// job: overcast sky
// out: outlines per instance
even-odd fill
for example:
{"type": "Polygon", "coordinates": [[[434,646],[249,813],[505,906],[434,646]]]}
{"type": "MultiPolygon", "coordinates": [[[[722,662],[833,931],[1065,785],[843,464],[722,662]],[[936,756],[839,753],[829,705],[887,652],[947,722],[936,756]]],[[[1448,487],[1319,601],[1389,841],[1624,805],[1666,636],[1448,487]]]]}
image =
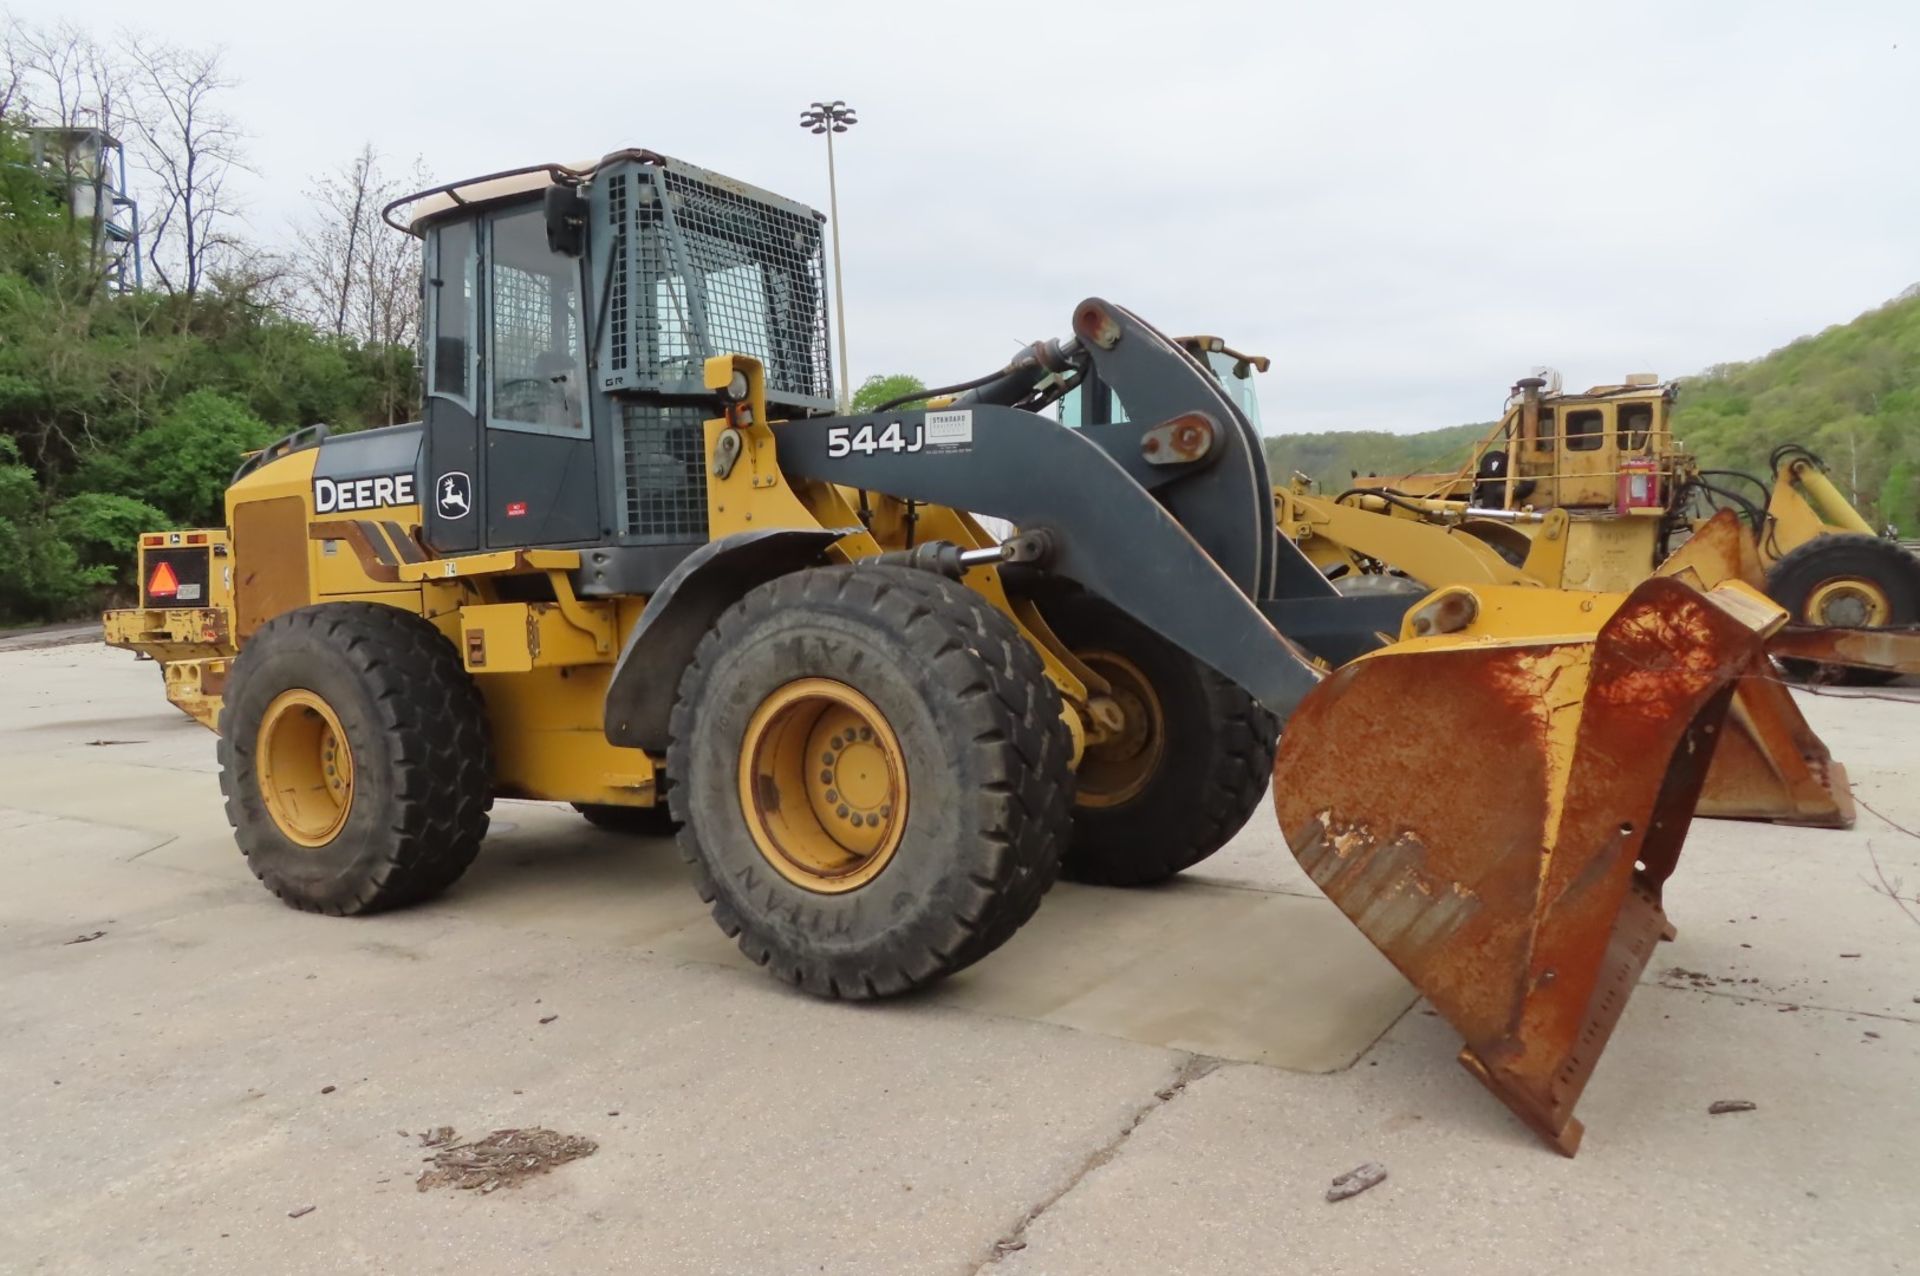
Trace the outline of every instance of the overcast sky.
{"type": "Polygon", "coordinates": [[[639,144],[826,207],[825,151],[796,121],[813,97],[846,98],[862,118],[839,148],[852,373],[912,371],[935,383],[989,371],[1025,340],[1064,333],[1077,300],[1103,294],[1171,331],[1211,331],[1275,362],[1262,388],[1268,432],[1336,428],[1416,429],[1492,417],[1513,378],[1550,363],[1579,386],[1642,370],[1674,375],[1757,354],[1866,310],[1920,279],[1920,3],[1765,3],[1193,3],[741,4],[734,0],[285,4],[243,0],[15,0],[11,12],[32,23],[72,17],[105,38],[124,26],[225,49],[257,176],[245,179],[251,234],[284,239],[312,174],[344,162],[365,139],[444,178],[639,144]]]}

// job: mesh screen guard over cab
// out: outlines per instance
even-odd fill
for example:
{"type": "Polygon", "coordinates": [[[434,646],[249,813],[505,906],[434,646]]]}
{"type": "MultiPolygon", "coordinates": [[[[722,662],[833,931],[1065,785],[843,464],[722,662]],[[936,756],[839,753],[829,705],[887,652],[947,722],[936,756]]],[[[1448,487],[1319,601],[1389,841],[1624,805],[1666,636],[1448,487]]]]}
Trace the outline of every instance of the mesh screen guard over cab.
{"type": "Polygon", "coordinates": [[[591,215],[597,229],[591,271],[601,332],[594,372],[598,386],[616,400],[618,506],[624,534],[646,541],[698,541],[706,536],[703,422],[709,412],[703,360],[722,352],[750,355],[764,364],[769,405],[777,415],[804,415],[833,408],[821,219],[813,209],[676,160],[659,163],[620,161],[597,172],[590,187],[591,215]]]}

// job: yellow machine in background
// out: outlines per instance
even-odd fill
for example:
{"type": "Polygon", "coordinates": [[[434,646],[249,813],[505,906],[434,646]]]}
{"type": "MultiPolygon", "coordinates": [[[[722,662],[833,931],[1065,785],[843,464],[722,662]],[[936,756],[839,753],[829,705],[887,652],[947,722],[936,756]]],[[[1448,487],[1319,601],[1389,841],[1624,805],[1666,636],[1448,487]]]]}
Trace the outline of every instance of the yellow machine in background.
{"type": "MultiPolygon", "coordinates": [[[[1754,546],[1745,580],[1788,608],[1795,627],[1775,641],[1776,656],[1866,682],[1920,670],[1920,560],[1874,531],[1828,476],[1818,457],[1796,444],[1781,445],[1770,454],[1771,480],[1735,471],[1703,469],[1672,433],[1671,412],[1678,387],[1645,373],[1577,394],[1560,393],[1539,376],[1518,381],[1503,416],[1457,471],[1399,477],[1361,476],[1332,503],[1442,527],[1453,537],[1478,539],[1530,578],[1555,587],[1620,591],[1642,580],[1716,510],[1731,510],[1754,546]]],[[[1338,535],[1332,545],[1308,553],[1338,569],[1393,570],[1430,584],[1479,579],[1444,570],[1427,540],[1392,554],[1378,555],[1338,535]],[[1356,551],[1342,563],[1341,545],[1356,551]]],[[[1301,481],[1276,496],[1289,511],[1295,536],[1310,538],[1339,518],[1301,481]]]]}

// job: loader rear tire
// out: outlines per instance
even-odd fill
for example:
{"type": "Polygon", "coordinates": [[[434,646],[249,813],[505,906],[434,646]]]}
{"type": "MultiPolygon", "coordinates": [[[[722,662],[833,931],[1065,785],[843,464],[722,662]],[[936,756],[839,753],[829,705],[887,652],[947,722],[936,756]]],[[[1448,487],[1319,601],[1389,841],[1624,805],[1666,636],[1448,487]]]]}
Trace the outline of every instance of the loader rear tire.
{"type": "Polygon", "coordinates": [[[611,832],[640,836],[670,837],[680,827],[664,801],[650,807],[641,807],[593,803],[572,803],[573,808],[592,826],[611,832]]]}
{"type": "Polygon", "coordinates": [[[755,963],[816,995],[863,1000],[901,993],[962,969],[993,951],[1032,915],[1056,875],[1057,855],[1069,832],[1071,738],[1039,657],[1011,622],[970,589],[928,571],[866,564],[808,569],[752,589],[718,619],[681,677],[669,731],[670,808],[683,825],[678,844],[717,923],[755,963]]]}
{"type": "Polygon", "coordinates": [[[1055,600],[1044,608],[1055,633],[1085,662],[1109,679],[1130,720],[1145,723],[1146,732],[1130,731],[1110,744],[1089,745],[1081,764],[1073,814],[1074,839],[1062,857],[1061,876],[1084,883],[1139,887],[1162,881],[1202,861],[1226,844],[1245,824],[1270,785],[1279,729],[1277,720],[1237,686],[1100,599],[1081,594],[1055,600]]]}
{"type": "Polygon", "coordinates": [[[427,620],[391,607],[346,601],[307,607],[276,617],[255,633],[232,664],[220,718],[218,754],[227,815],[252,871],[275,895],[296,909],[338,915],[370,913],[423,901],[448,888],[470,865],[488,828],[493,769],[491,743],[482,699],[452,645],[427,620]]]}
{"type": "MultiPolygon", "coordinates": [[[[1767,577],[1767,594],[1789,611],[1794,623],[1874,628],[1912,625],[1920,621],[1920,562],[1895,542],[1863,534],[1821,535],[1791,550],[1774,565],[1767,577]]],[[[1788,672],[1798,676],[1862,685],[1884,684],[1899,676],[1896,672],[1798,661],[1782,661],[1788,672]]]]}

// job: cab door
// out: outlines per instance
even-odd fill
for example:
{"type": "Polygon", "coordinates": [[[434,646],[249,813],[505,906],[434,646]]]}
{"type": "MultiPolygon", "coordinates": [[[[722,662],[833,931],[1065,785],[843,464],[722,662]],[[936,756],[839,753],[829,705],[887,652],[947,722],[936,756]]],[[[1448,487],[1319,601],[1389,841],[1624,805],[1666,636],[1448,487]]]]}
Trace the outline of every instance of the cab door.
{"type": "Polygon", "coordinates": [[[583,261],[551,249],[542,204],[534,203],[497,212],[482,218],[484,334],[481,353],[482,463],[478,518],[487,548],[598,542],[608,534],[601,521],[592,436],[593,397],[588,391],[583,261]]]}
{"type": "Polygon", "coordinates": [[[416,478],[427,544],[440,554],[476,551],[482,542],[479,521],[475,514],[479,449],[478,226],[471,220],[445,223],[429,231],[425,248],[425,453],[416,478]]]}
{"type": "Polygon", "coordinates": [[[1614,405],[1608,402],[1588,401],[1563,406],[1561,417],[1562,447],[1557,505],[1571,508],[1609,507],[1615,503],[1620,458],[1614,427],[1614,405]]]}

